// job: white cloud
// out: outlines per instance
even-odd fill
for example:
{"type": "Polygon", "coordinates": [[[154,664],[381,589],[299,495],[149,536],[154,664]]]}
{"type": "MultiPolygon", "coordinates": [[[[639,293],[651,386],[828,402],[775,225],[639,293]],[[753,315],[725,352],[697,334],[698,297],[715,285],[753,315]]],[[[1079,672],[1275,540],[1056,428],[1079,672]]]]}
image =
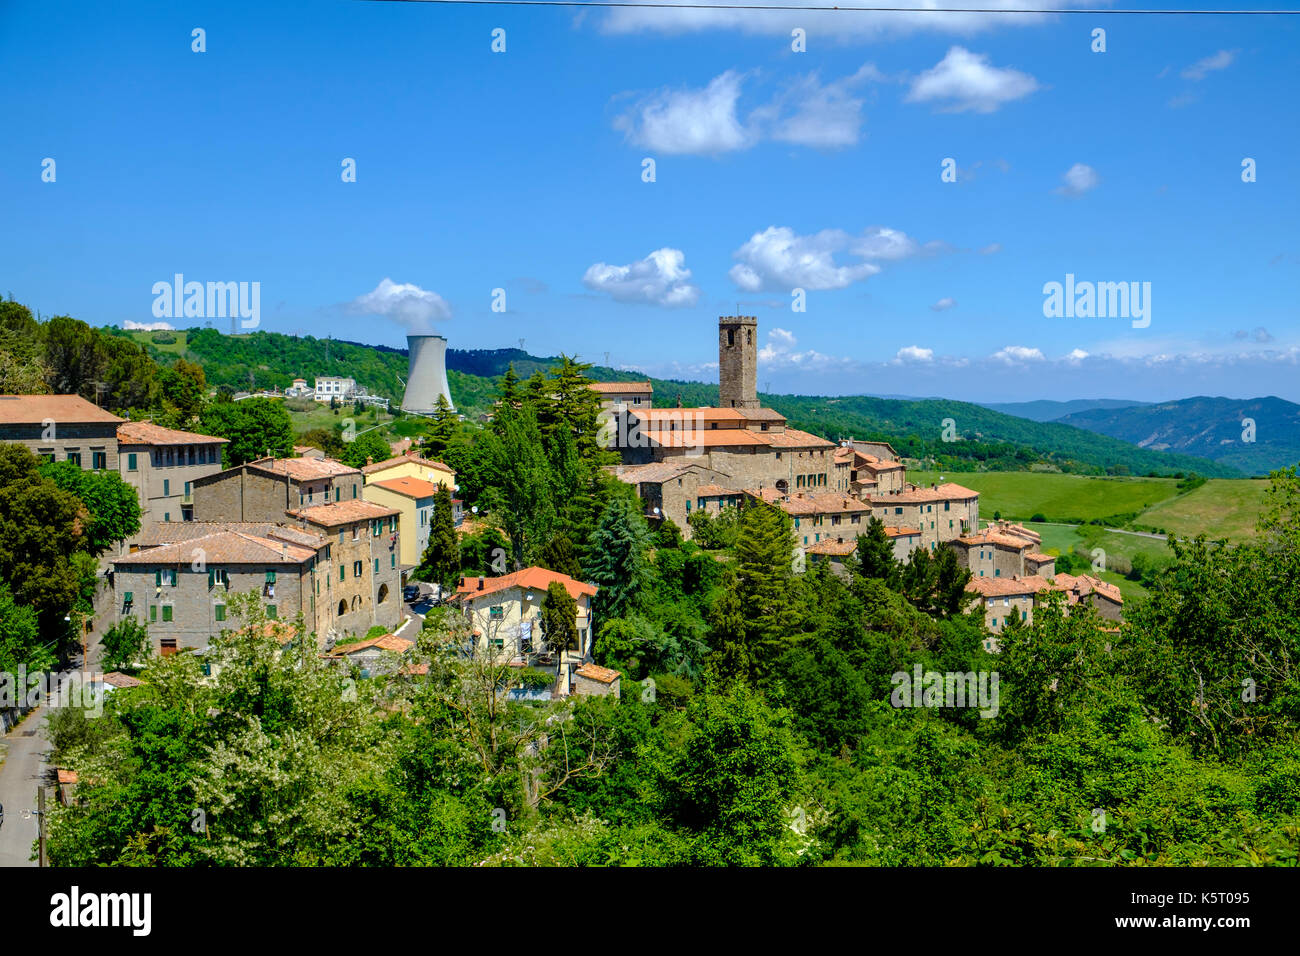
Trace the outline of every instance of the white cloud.
{"type": "Polygon", "coordinates": [[[1093,168],[1085,164],[1076,163],[1062,175],[1063,185],[1055,191],[1059,194],[1070,197],[1078,197],[1096,187],[1100,181],[1099,176],[1093,168]]]}
{"type": "MultiPolygon", "coordinates": [[[[860,38],[877,39],[924,32],[965,36],[1010,27],[1023,27],[1045,22],[1042,14],[1028,13],[1012,16],[992,16],[962,12],[938,14],[919,12],[855,12],[847,15],[826,11],[773,10],[759,11],[714,8],[676,9],[677,4],[695,3],[699,0],[662,0],[663,6],[652,9],[626,8],[612,10],[599,20],[603,32],[616,34],[655,32],[672,35],[708,31],[733,31],[750,35],[783,36],[788,43],[793,28],[800,27],[807,31],[810,43],[860,38]]],[[[1042,0],[993,0],[972,5],[1013,9],[1042,9],[1042,0]]],[[[924,8],[936,6],[935,0],[894,0],[888,6],[924,8]]],[[[788,6],[825,6],[824,0],[783,0],[788,6]]],[[[1096,5],[1100,0],[1085,0],[1080,5],[1096,5]]],[[[950,8],[952,3],[936,4],[950,8]]]]}
{"type": "Polygon", "coordinates": [[[613,125],[633,144],[665,154],[715,155],[752,148],[764,140],[822,148],[854,146],[861,136],[863,101],[852,94],[855,89],[884,77],[869,63],[850,76],[823,84],[816,72],[797,77],[784,89],[742,118],[739,102],[747,75],[730,70],[718,76],[702,89],[661,89],[644,96],[615,118],[613,125]]]}
{"type": "Polygon", "coordinates": [[[992,360],[1008,364],[1045,360],[1045,356],[1039,349],[1020,346],[1007,346],[990,356],[992,360]]]}
{"type": "Polygon", "coordinates": [[[831,228],[808,236],[797,235],[790,227],[769,226],[765,231],[755,234],[732,255],[738,262],[728,273],[737,287],[749,292],[774,291],[839,289],[879,273],[882,269],[874,261],[896,261],[944,249],[943,243],[931,242],[923,245],[899,231],[883,227],[872,227],[857,236],[831,228]],[[862,260],[849,264],[837,264],[834,257],[841,253],[862,260]]]}
{"type": "Polygon", "coordinates": [[[124,330],[156,331],[173,330],[176,328],[171,324],[165,321],[161,321],[146,323],[139,322],[132,320],[124,320],[122,326],[124,330]]]}
{"type": "Polygon", "coordinates": [[[991,255],[996,254],[1002,250],[1002,244],[995,242],[978,249],[980,255],[991,255]]]}
{"type": "Polygon", "coordinates": [[[930,308],[934,311],[944,311],[957,305],[956,300],[950,297],[944,297],[935,302],[930,308]]]}
{"type": "Polygon", "coordinates": [[[1006,103],[1025,97],[1040,88],[1037,79],[1027,74],[1010,68],[999,68],[989,65],[987,55],[976,54],[954,45],[941,62],[915,79],[905,101],[910,102],[937,102],[943,112],[965,112],[991,113],[1006,103]]]}
{"type": "Polygon", "coordinates": [[[753,133],[742,125],[736,113],[743,79],[742,74],[730,70],[715,78],[702,90],[678,90],[662,89],[651,94],[615,120],[615,128],[622,130],[632,143],[666,154],[714,154],[748,148],[757,141],[753,133]]]}
{"type": "Polygon", "coordinates": [[[915,363],[929,363],[934,360],[934,350],[913,345],[900,348],[890,364],[915,363]]]}
{"type": "Polygon", "coordinates": [[[834,369],[844,369],[858,365],[853,360],[846,358],[839,358],[812,350],[797,351],[797,338],[792,332],[781,328],[774,328],[767,333],[767,343],[758,351],[758,358],[766,371],[800,370],[805,371],[824,371],[834,369]]]}
{"type": "Polygon", "coordinates": [[[668,307],[694,306],[699,299],[700,291],[698,287],[690,283],[691,271],[684,266],[684,252],[671,248],[662,248],[651,253],[643,259],[628,265],[616,266],[601,262],[589,267],[583,277],[583,284],[594,291],[606,293],[619,302],[644,303],[668,307]]]}
{"type": "Polygon", "coordinates": [[[1221,50],[1212,55],[1202,59],[1182,70],[1180,75],[1184,80],[1199,81],[1203,79],[1211,72],[1222,70],[1231,65],[1240,51],[1236,49],[1231,50],[1221,50]]]}
{"type": "Polygon", "coordinates": [[[1066,363],[1073,366],[1077,366],[1085,359],[1089,357],[1089,353],[1083,349],[1075,348],[1063,359],[1066,363]]]}
{"type": "Polygon", "coordinates": [[[365,315],[380,315],[401,323],[412,331],[427,331],[433,322],[451,318],[451,308],[436,292],[425,290],[416,285],[395,283],[386,276],[373,291],[358,297],[349,304],[349,312],[365,315]]]}

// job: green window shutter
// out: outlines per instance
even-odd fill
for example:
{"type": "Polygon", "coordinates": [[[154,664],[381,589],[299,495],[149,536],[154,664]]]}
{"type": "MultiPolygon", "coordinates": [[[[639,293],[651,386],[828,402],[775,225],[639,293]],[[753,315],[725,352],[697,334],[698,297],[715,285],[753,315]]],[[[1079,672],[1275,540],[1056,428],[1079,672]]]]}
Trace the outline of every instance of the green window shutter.
{"type": "Polygon", "coordinates": [[[173,620],[173,605],[163,605],[163,622],[169,622],[173,620]]]}
{"type": "Polygon", "coordinates": [[[268,570],[266,573],[266,583],[270,584],[274,584],[276,581],[276,572],[273,570],[268,570]]]}
{"type": "Polygon", "coordinates": [[[137,453],[130,453],[128,456],[128,471],[137,471],[137,453]]]}
{"type": "Polygon", "coordinates": [[[374,573],[378,574],[380,570],[380,563],[378,558],[374,558],[374,573]]]}
{"type": "Polygon", "coordinates": [[[267,605],[266,608],[267,617],[272,620],[278,619],[277,605],[267,605]]]}
{"type": "Polygon", "coordinates": [[[162,583],[162,573],[161,569],[155,571],[155,587],[161,587],[162,583]]]}
{"type": "Polygon", "coordinates": [[[215,620],[219,622],[224,621],[226,618],[225,614],[226,610],[226,606],[223,604],[217,604],[215,607],[215,620]]]}
{"type": "Polygon", "coordinates": [[[150,622],[157,622],[157,605],[150,605],[150,622]]]}
{"type": "Polygon", "coordinates": [[[339,573],[340,581],[345,581],[345,569],[343,564],[339,564],[339,573]]]}
{"type": "Polygon", "coordinates": [[[211,590],[215,585],[216,581],[215,574],[216,574],[215,569],[210,569],[208,572],[208,589],[211,590]]]}
{"type": "Polygon", "coordinates": [[[390,566],[395,569],[395,563],[396,557],[394,552],[390,556],[390,566]]]}

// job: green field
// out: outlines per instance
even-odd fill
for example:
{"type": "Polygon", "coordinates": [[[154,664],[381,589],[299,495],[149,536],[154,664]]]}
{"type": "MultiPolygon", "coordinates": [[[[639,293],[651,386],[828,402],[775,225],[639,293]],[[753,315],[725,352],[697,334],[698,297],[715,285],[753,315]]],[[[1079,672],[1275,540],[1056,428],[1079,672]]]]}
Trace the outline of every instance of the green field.
{"type": "Polygon", "coordinates": [[[331,409],[328,403],[317,403],[311,401],[312,408],[305,410],[298,410],[306,403],[292,402],[286,404],[296,435],[317,428],[331,428],[347,419],[351,419],[354,423],[357,431],[379,424],[391,423],[394,419],[393,415],[374,408],[368,408],[357,414],[351,404],[345,404],[337,409],[331,409]]]}
{"type": "Polygon", "coordinates": [[[1204,485],[1187,494],[1155,504],[1138,519],[1138,524],[1157,528],[1182,537],[1191,537],[1203,532],[1211,539],[1225,538],[1235,542],[1243,542],[1253,537],[1256,523],[1269,483],[1266,479],[1233,480],[1211,479],[1204,485]]]}
{"type": "MultiPolygon", "coordinates": [[[[990,472],[968,473],[944,472],[942,478],[980,492],[980,516],[990,518],[999,511],[1003,518],[1027,520],[1040,513],[1050,521],[1076,523],[1145,511],[1148,507],[1178,495],[1176,479],[1150,478],[1110,478],[1036,472],[990,472]]],[[[936,472],[909,470],[908,479],[918,484],[938,482],[941,476],[936,472]]],[[[1218,484],[1236,484],[1229,481],[1222,481],[1218,484]]]]}

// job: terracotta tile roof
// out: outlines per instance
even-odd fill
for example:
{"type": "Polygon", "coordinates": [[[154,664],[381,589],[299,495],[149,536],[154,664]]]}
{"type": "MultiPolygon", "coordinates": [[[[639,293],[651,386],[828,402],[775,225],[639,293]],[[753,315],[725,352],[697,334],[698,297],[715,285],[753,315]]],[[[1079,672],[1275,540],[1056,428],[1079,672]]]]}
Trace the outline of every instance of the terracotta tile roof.
{"type": "Polygon", "coordinates": [[[965,585],[965,590],[974,592],[986,597],[1015,596],[1033,595],[1052,588],[1047,579],[1037,575],[1023,576],[1005,577],[974,577],[965,585]]]}
{"type": "Polygon", "coordinates": [[[783,422],[787,420],[782,414],[771,408],[759,407],[760,408],[737,409],[744,417],[748,421],[754,421],[758,422],[767,421],[772,422],[776,421],[783,422]]]}
{"type": "Polygon", "coordinates": [[[785,495],[777,489],[772,487],[762,487],[757,489],[746,489],[745,493],[750,496],[757,498],[769,504],[777,505],[781,502],[785,495]]]}
{"type": "Polygon", "coordinates": [[[1053,562],[1056,560],[1055,556],[1038,552],[1029,552],[1024,555],[1026,559],[1040,564],[1049,562],[1053,562]]]}
{"type": "Polygon", "coordinates": [[[704,466],[690,461],[668,460],[641,465],[616,468],[615,473],[619,479],[629,484],[650,483],[657,484],[680,477],[693,469],[702,470],[704,466]]]}
{"type": "Polygon", "coordinates": [[[407,477],[401,477],[372,482],[372,484],[411,498],[431,498],[437,494],[437,486],[430,482],[415,478],[407,477]]]}
{"type": "Polygon", "coordinates": [[[646,439],[654,445],[667,448],[704,448],[750,446],[763,446],[769,444],[765,434],[741,428],[722,428],[667,431],[653,431],[643,433],[646,439]]]}
{"type": "Polygon", "coordinates": [[[652,384],[649,380],[639,382],[592,382],[589,387],[594,391],[601,393],[650,393],[654,390],[652,384]]]}
{"type": "Polygon", "coordinates": [[[414,646],[413,642],[392,633],[382,635],[341,646],[336,646],[332,651],[330,656],[336,657],[345,656],[358,651],[376,647],[382,650],[401,653],[410,649],[414,646]]]}
{"type": "Polygon", "coordinates": [[[288,515],[322,527],[331,527],[400,514],[399,510],[360,499],[306,507],[286,511],[288,515]]]}
{"type": "Polygon", "coordinates": [[[454,476],[456,474],[454,470],[444,463],[424,458],[410,452],[389,459],[364,466],[360,471],[364,474],[369,475],[408,463],[413,463],[422,467],[429,468],[449,473],[454,476]]]}
{"type": "Polygon", "coordinates": [[[857,453],[852,448],[838,447],[834,453],[834,461],[838,464],[848,463],[853,461],[857,453]]]}
{"type": "Polygon", "coordinates": [[[921,533],[921,529],[903,526],[897,527],[887,527],[884,529],[887,537],[918,537],[921,533]]]}
{"type": "Polygon", "coordinates": [[[42,424],[47,418],[59,423],[121,423],[126,420],[112,414],[77,395],[0,395],[0,424],[42,424]]]}
{"type": "Polygon", "coordinates": [[[807,493],[798,492],[790,496],[778,504],[790,515],[859,514],[872,511],[870,505],[841,493],[833,492],[807,493]]]}
{"type": "Polygon", "coordinates": [[[954,483],[945,483],[933,488],[914,488],[890,494],[873,494],[870,499],[873,505],[929,503],[948,500],[966,500],[979,497],[977,492],[954,483]]]}
{"type": "Polygon", "coordinates": [[[1076,576],[1065,573],[1054,575],[1053,582],[1054,589],[1070,592],[1076,600],[1091,593],[1096,593],[1116,603],[1124,603],[1119,587],[1089,575],[1080,575],[1076,576]]]}
{"type": "Polygon", "coordinates": [[[563,574],[534,566],[499,577],[488,577],[484,579],[484,588],[478,589],[478,577],[462,578],[455,595],[457,600],[479,597],[512,588],[525,588],[545,592],[551,583],[557,581],[563,585],[570,595],[576,599],[583,595],[590,597],[597,593],[596,587],[563,574]]]}
{"type": "Polygon", "coordinates": [[[621,676],[621,672],[591,663],[585,663],[574,671],[575,675],[607,684],[611,684],[621,676]]]}
{"type": "Polygon", "coordinates": [[[180,542],[189,541],[221,531],[241,532],[257,537],[280,538],[302,546],[315,548],[325,543],[325,538],[302,529],[288,527],[269,522],[219,522],[186,521],[182,522],[156,522],[143,529],[136,541],[141,548],[149,548],[180,542]]]}
{"type": "Polygon", "coordinates": [[[120,445],[166,445],[211,444],[227,443],[229,439],[166,428],[150,422],[127,422],[117,427],[117,437],[120,445]]]}
{"type": "Polygon", "coordinates": [[[694,427],[697,423],[720,422],[740,423],[746,420],[746,416],[742,410],[737,409],[708,407],[682,408],[638,408],[630,411],[631,415],[648,424],[666,421],[680,423],[683,428],[694,427]]]}
{"type": "Polygon", "coordinates": [[[702,497],[742,496],[745,492],[713,484],[699,486],[695,491],[696,496],[702,497]]]}
{"type": "Polygon", "coordinates": [[[834,443],[797,429],[787,428],[780,432],[754,433],[765,439],[768,445],[775,448],[835,448],[834,443]]]}
{"type": "Polygon", "coordinates": [[[969,547],[990,545],[1018,550],[1023,550],[1034,545],[1034,542],[1012,535],[1002,533],[998,531],[987,530],[955,538],[955,543],[969,547]]]}
{"type": "Polygon", "coordinates": [[[118,671],[113,671],[102,674],[102,679],[104,683],[116,688],[123,689],[144,686],[144,682],[136,677],[130,676],[118,671]]]}
{"type": "Polygon", "coordinates": [[[286,475],[296,481],[302,481],[360,473],[358,469],[346,465],[339,461],[328,458],[266,458],[247,463],[247,467],[277,474],[286,475]]]}
{"type": "Polygon", "coordinates": [[[114,559],[110,562],[116,567],[123,566],[192,563],[196,549],[202,549],[206,565],[245,564],[288,564],[297,565],[315,557],[315,549],[242,532],[218,531],[205,536],[146,549],[114,559]]]}
{"type": "Polygon", "coordinates": [[[806,554],[837,556],[845,556],[854,552],[857,548],[856,538],[849,539],[839,538],[835,539],[825,538],[808,546],[804,549],[806,554]]]}

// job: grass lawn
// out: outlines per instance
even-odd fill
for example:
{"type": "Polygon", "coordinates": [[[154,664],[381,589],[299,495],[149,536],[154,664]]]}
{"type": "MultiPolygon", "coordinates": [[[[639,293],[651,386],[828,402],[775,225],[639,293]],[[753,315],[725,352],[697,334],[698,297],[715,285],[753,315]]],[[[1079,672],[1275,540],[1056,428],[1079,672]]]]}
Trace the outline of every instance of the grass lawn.
{"type": "MultiPolygon", "coordinates": [[[[1175,479],[1107,478],[1051,473],[1017,472],[984,472],[976,473],[942,472],[944,479],[980,492],[980,517],[991,518],[996,511],[1006,518],[1028,521],[1034,514],[1042,514],[1050,521],[1073,523],[1140,511],[1178,494],[1175,479]]],[[[940,472],[909,471],[907,479],[918,484],[928,484],[939,480],[940,472]]]]}
{"type": "Polygon", "coordinates": [[[295,410],[292,406],[287,406],[295,433],[298,434],[316,428],[331,428],[347,419],[352,419],[357,431],[379,424],[391,423],[395,416],[372,407],[360,413],[354,412],[352,404],[345,405],[336,410],[330,408],[329,404],[312,402],[313,408],[306,411],[295,410]]]}
{"type": "Polygon", "coordinates": [[[1139,517],[1138,523],[1164,529],[1181,537],[1189,537],[1204,532],[1211,539],[1225,538],[1240,543],[1253,539],[1256,523],[1269,482],[1265,479],[1233,480],[1213,479],[1188,494],[1156,504],[1139,517]]]}

